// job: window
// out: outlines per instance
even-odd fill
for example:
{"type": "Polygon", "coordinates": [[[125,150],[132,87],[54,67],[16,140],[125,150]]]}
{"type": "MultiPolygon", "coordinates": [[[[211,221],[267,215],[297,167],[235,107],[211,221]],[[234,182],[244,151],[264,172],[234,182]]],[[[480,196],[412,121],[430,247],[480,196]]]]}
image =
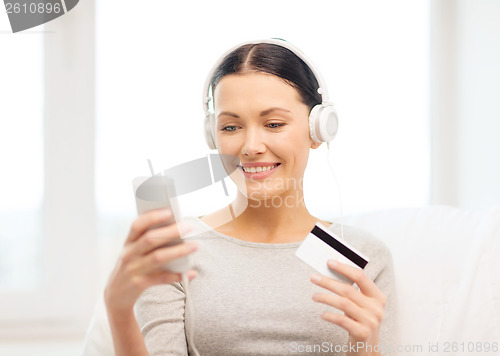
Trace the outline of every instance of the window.
{"type": "MultiPolygon", "coordinates": [[[[0,292],[15,292],[34,289],[41,282],[40,267],[40,251],[42,231],[41,214],[43,191],[43,38],[41,34],[23,35],[15,37],[1,33],[0,38],[3,53],[0,74],[2,81],[0,88],[1,106],[0,145],[2,172],[0,176],[0,269],[0,292]]],[[[2,20],[0,28],[7,29],[9,26],[6,15],[2,20]]]]}
{"type": "Polygon", "coordinates": [[[2,17],[0,39],[3,54],[0,69],[2,75],[0,117],[1,122],[0,143],[2,162],[0,217],[1,270],[0,275],[0,325],[9,325],[0,329],[1,337],[56,335],[60,336],[79,335],[85,330],[94,302],[95,290],[92,289],[96,275],[94,243],[96,239],[94,206],[93,145],[94,130],[93,103],[94,99],[93,82],[93,32],[87,30],[93,27],[93,10],[88,4],[72,17],[65,16],[34,29],[12,34],[6,15],[2,17]],[[75,21],[79,16],[83,21],[75,21]]]}

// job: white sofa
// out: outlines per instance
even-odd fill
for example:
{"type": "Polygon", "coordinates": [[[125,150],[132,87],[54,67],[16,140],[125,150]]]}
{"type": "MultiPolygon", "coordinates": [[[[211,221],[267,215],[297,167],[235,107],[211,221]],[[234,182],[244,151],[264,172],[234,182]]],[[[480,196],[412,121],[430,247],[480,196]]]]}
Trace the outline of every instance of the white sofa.
{"type": "Polygon", "coordinates": [[[426,208],[398,209],[364,214],[347,218],[344,222],[368,230],[383,239],[392,251],[395,269],[399,309],[399,344],[408,351],[400,354],[409,355],[500,355],[500,207],[477,211],[469,211],[443,206],[435,206],[426,208]],[[486,351],[489,344],[491,350],[486,351]]]}
{"type": "MultiPolygon", "coordinates": [[[[344,218],[344,223],[368,230],[383,240],[392,251],[395,267],[399,309],[399,336],[398,347],[401,355],[500,355],[500,207],[477,211],[470,211],[444,206],[398,209],[367,213],[344,218]]],[[[84,355],[101,356],[114,354],[104,307],[102,301],[97,307],[87,334],[84,355]]]]}

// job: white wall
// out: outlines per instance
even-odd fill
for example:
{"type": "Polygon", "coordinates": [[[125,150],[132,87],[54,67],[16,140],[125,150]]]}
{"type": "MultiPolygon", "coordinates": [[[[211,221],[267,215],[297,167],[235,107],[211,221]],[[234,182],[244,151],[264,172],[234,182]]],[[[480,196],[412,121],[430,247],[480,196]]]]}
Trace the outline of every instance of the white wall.
{"type": "Polygon", "coordinates": [[[458,167],[460,178],[458,183],[459,191],[458,202],[460,206],[476,208],[500,203],[500,125],[500,1],[494,0],[460,0],[457,23],[458,39],[458,82],[457,102],[459,123],[459,143],[458,152],[460,159],[458,167]]]}
{"type": "Polygon", "coordinates": [[[500,95],[500,0],[439,0],[432,3],[431,40],[432,44],[431,57],[431,114],[433,138],[433,166],[432,202],[448,204],[466,208],[480,208],[500,204],[500,140],[496,139],[500,131],[500,109],[498,101],[500,95]]]}

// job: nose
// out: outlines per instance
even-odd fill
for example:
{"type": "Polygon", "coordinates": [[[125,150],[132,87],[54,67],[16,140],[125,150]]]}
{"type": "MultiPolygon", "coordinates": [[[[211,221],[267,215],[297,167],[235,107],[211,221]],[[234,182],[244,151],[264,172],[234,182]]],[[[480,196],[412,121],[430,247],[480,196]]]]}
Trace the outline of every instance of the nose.
{"type": "Polygon", "coordinates": [[[265,152],[267,148],[262,134],[257,128],[250,128],[250,127],[246,130],[244,139],[245,139],[242,150],[243,154],[248,156],[257,155],[265,152]]]}

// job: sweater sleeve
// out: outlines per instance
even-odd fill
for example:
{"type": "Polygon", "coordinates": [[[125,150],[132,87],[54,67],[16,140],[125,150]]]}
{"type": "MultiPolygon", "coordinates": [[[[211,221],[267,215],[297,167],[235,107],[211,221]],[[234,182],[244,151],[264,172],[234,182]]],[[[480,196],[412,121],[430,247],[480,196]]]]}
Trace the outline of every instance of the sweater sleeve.
{"type": "Polygon", "coordinates": [[[188,355],[184,320],[185,310],[185,294],[183,286],[179,283],[173,283],[173,284],[153,286],[144,291],[135,304],[135,314],[147,348],[151,356],[170,355],[188,355]]]}
{"type": "Polygon", "coordinates": [[[395,284],[395,280],[392,256],[389,249],[385,245],[381,245],[379,252],[380,260],[384,262],[379,274],[375,277],[374,282],[386,297],[386,304],[384,313],[384,317],[381,324],[379,339],[382,356],[397,355],[396,349],[398,340],[397,329],[397,298],[395,284]]]}

